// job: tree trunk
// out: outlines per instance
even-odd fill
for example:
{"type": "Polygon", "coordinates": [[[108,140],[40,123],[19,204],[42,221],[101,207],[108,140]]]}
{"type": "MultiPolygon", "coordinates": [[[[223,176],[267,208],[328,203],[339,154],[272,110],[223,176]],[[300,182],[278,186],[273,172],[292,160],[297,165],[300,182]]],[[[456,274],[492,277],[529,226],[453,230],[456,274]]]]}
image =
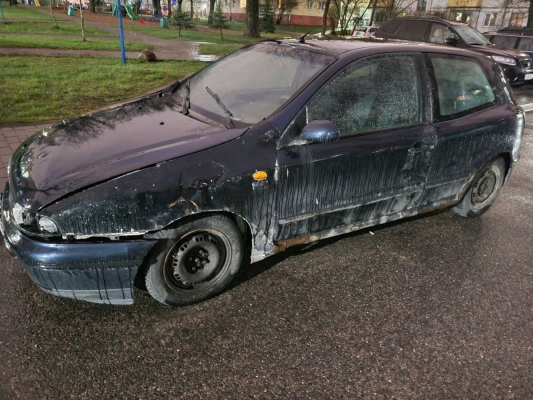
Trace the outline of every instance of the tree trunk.
{"type": "Polygon", "coordinates": [[[181,34],[181,25],[178,25],[178,35],[180,38],[181,34]]]}
{"type": "Polygon", "coordinates": [[[54,26],[57,27],[58,27],[56,20],[53,13],[52,2],[51,0],[50,2],[50,6],[49,4],[50,10],[50,14],[54,23],[54,26]]]}
{"type": "Polygon", "coordinates": [[[223,40],[223,37],[222,28],[220,28],[221,39],[223,40]]]}
{"type": "Polygon", "coordinates": [[[96,12],[95,9],[95,0],[89,0],[89,10],[91,13],[95,13],[96,12]]]}
{"type": "Polygon", "coordinates": [[[153,12],[154,16],[160,14],[161,14],[161,9],[160,0],[152,0],[153,12]]]}
{"type": "Polygon", "coordinates": [[[246,4],[246,22],[244,36],[258,38],[260,37],[259,28],[259,0],[248,0],[246,4]]]}
{"type": "Polygon", "coordinates": [[[209,9],[208,22],[208,26],[212,26],[212,22],[215,6],[215,1],[217,0],[209,0],[209,9]]]}
{"type": "Polygon", "coordinates": [[[527,25],[529,27],[533,27],[533,0],[530,0],[529,5],[529,11],[527,25]]]}
{"type": "MultiPolygon", "coordinates": [[[[169,19],[171,16],[171,1],[173,0],[168,0],[168,15],[167,15],[169,19]]],[[[181,4],[183,0],[181,0],[180,3],[180,12],[181,10],[181,4]]]]}
{"type": "Polygon", "coordinates": [[[322,20],[322,29],[321,33],[323,37],[324,36],[327,28],[327,22],[329,9],[331,0],[326,0],[324,7],[323,15],[322,20]]]}
{"type": "Polygon", "coordinates": [[[190,0],[190,14],[191,20],[192,20],[194,16],[194,12],[193,5],[194,0],[190,0]]]}
{"type": "MultiPolygon", "coordinates": [[[[80,8],[81,27],[82,35],[82,41],[86,41],[85,31],[84,26],[84,18],[83,13],[82,2],[83,1],[79,0],[80,8]]],[[[120,10],[119,11],[120,13],[120,10]]]]}

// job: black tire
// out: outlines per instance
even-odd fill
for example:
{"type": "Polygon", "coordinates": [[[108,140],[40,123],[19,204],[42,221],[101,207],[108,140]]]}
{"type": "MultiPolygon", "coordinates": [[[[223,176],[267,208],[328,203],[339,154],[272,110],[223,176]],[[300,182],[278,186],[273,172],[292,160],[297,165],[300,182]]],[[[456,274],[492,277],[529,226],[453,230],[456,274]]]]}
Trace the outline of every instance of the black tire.
{"type": "Polygon", "coordinates": [[[500,157],[494,159],[483,167],[474,178],[471,184],[465,194],[461,202],[450,209],[456,214],[463,217],[476,217],[486,212],[495,201],[503,185],[506,169],[504,160],[500,157]]]}
{"type": "Polygon", "coordinates": [[[223,291],[236,275],[242,263],[244,248],[243,238],[234,221],[228,217],[220,215],[215,215],[193,221],[171,231],[167,238],[161,240],[153,249],[145,262],[146,274],[145,282],[147,290],[153,298],[164,304],[172,306],[184,306],[203,301],[223,291]]]}

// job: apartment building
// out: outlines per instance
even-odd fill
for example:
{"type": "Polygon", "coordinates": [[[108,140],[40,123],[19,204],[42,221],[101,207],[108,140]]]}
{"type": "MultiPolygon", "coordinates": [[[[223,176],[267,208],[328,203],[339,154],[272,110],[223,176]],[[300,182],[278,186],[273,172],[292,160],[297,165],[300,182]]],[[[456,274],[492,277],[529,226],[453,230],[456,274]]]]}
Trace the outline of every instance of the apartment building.
{"type": "Polygon", "coordinates": [[[412,6],[409,13],[412,15],[431,15],[438,16],[445,19],[464,22],[477,29],[481,32],[496,30],[508,26],[525,26],[527,22],[528,10],[528,2],[523,0],[417,0],[412,6]]]}

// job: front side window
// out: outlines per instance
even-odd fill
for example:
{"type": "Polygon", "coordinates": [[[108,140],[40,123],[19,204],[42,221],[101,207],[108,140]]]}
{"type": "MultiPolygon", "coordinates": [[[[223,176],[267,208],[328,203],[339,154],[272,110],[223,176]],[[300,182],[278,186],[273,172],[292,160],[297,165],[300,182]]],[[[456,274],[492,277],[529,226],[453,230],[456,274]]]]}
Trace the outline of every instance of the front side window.
{"type": "Polygon", "coordinates": [[[445,43],[445,39],[448,38],[452,38],[456,36],[444,25],[440,24],[432,24],[429,41],[432,43],[443,44],[445,43]]]}
{"type": "Polygon", "coordinates": [[[464,57],[435,56],[435,55],[430,58],[434,76],[437,86],[436,102],[437,108],[437,114],[440,115],[440,119],[449,119],[462,116],[494,104],[495,98],[494,94],[486,76],[480,66],[475,60],[464,57]]]}
{"type": "MultiPolygon", "coordinates": [[[[225,112],[205,87],[218,96],[222,102],[232,113],[234,122],[247,125],[254,124],[269,116],[280,107],[312,78],[322,71],[336,59],[332,57],[288,45],[267,42],[239,50],[204,69],[190,79],[190,109],[226,125],[225,112]]],[[[176,94],[179,103],[186,95],[187,91],[185,85],[181,85],[176,94]]]]}
{"type": "Polygon", "coordinates": [[[514,46],[516,42],[516,37],[506,36],[496,36],[492,39],[492,43],[497,46],[504,48],[514,48],[514,46]]]}
{"type": "Polygon", "coordinates": [[[492,27],[496,25],[496,23],[497,13],[487,13],[485,17],[484,26],[485,27],[492,27]]]}
{"type": "Polygon", "coordinates": [[[339,127],[340,135],[344,136],[359,132],[413,124],[420,122],[418,73],[414,56],[393,55],[395,56],[383,56],[357,62],[349,66],[331,81],[327,85],[316,97],[312,99],[306,108],[306,123],[323,119],[332,121],[339,127]]]}

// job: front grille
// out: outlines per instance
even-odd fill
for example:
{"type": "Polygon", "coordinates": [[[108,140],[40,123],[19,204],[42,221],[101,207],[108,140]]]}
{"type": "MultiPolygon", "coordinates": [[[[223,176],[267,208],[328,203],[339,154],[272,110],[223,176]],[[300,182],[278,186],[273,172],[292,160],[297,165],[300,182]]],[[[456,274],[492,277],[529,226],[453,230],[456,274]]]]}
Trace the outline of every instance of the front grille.
{"type": "Polygon", "coordinates": [[[530,69],[532,65],[532,64],[531,60],[523,59],[521,61],[520,59],[520,64],[521,64],[523,68],[530,69]]]}

